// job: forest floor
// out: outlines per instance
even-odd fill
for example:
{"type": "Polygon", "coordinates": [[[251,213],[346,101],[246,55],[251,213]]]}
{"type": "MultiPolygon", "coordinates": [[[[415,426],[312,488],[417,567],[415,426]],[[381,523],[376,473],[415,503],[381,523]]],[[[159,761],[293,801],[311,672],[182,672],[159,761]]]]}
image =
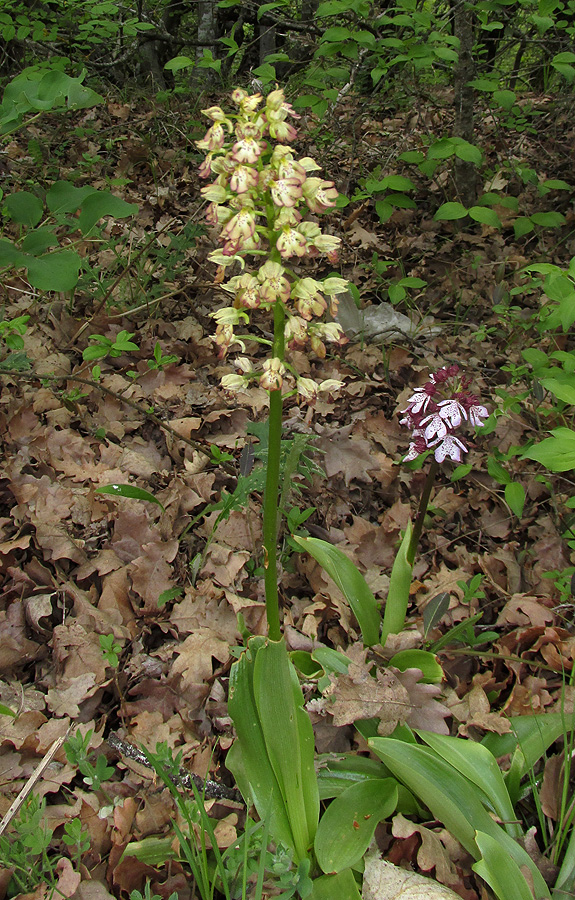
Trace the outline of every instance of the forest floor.
{"type": "MultiPolygon", "coordinates": [[[[122,852],[129,841],[169,832],[173,803],[144,766],[120,755],[106,742],[110,734],[151,750],[164,741],[193,773],[234,786],[224,760],[234,735],[225,703],[232,648],[241,645],[238,613],[252,633],[264,633],[259,479],[251,496],[233,494],[259,438],[249,425],[265,420],[268,395],[257,387],[232,397],[219,384],[234,365],[217,357],[210,314],[227,301],[206,258],[214,243],[203,224],[194,140],[203,134],[199,110],[169,109],[123,98],[63,120],[48,117],[6,142],[2,176],[23,188],[43,165],[47,178],[112,189],[140,209],[133,220],[111,221],[81,247],[90,269],[72,297],[42,296],[16,274],[3,279],[4,318],[30,315],[24,347],[32,368],[0,377],[0,701],[18,714],[0,717],[0,818],[56,740],[75,730],[85,736],[91,759],[103,752],[113,773],[99,790],[92,790],[60,747],[33,790],[47,801],[51,860],[67,854],[62,837],[64,823],[78,817],[89,833],[90,847],[79,862],[58,862],[59,889],[65,896],[124,897],[150,879],[156,894],[191,896],[179,863],[160,870],[122,852]],[[133,335],[137,349],[97,361],[102,374],[97,385],[82,355],[92,333],[114,338],[123,330],[133,335]],[[160,503],[95,492],[107,484],[131,484],[152,494],[160,503]],[[225,518],[211,506],[231,495],[225,518]],[[177,361],[157,363],[156,344],[177,361]]],[[[566,225],[514,239],[510,210],[500,208],[504,229],[433,220],[435,209],[450,196],[447,176],[421,183],[416,209],[399,209],[382,225],[370,198],[356,201],[323,219],[343,240],[339,271],[357,286],[365,307],[388,300],[387,287],[405,276],[423,280],[425,287],[409,287],[397,308],[421,326],[409,337],[352,340],[324,361],[297,356],[299,374],[344,380],[340,394],[308,409],[286,400],[285,438],[312,437],[310,478],[284,471],[284,506],[315,509],[303,527],[341,548],[360,568],[377,598],[384,600],[400,535],[416,508],[426,472],[400,464],[410,439],[398,416],[412,390],[442,365],[458,363],[489,410],[503,410],[492,433],[472,439],[468,475],[454,481],[450,464],[439,475],[415,568],[407,631],[395,639],[394,648],[425,646],[471,616],[483,613],[465,643],[447,644],[438,655],[445,672],[439,705],[420,696],[420,715],[447,720],[453,734],[477,736],[508,731],[507,716],[572,707],[574,689],[564,681],[575,657],[570,580],[561,593],[549,573],[564,573],[573,562],[560,503],[572,494],[572,483],[514,455],[499,462],[527,495],[521,519],[505,503],[504,483],[487,472],[487,460],[546,434],[545,407],[522,379],[522,350],[538,343],[531,323],[541,305],[541,291],[521,270],[530,263],[550,262],[564,267],[575,254],[573,199],[561,191],[545,196],[519,178],[509,161],[519,161],[543,179],[572,179],[575,127],[543,96],[531,97],[537,130],[504,130],[486,110],[476,124],[491,176],[483,187],[517,196],[524,215],[552,208],[564,212],[566,225]],[[423,610],[438,595],[448,595],[449,608],[423,639],[423,610]]],[[[413,172],[394,163],[399,154],[449,130],[450,98],[446,93],[392,110],[377,95],[368,101],[347,97],[322,129],[300,122],[299,153],[312,156],[349,198],[378,165],[381,174],[413,172]]],[[[336,586],[312,559],[292,552],[284,540],[281,590],[285,632],[291,650],[311,650],[319,641],[364,661],[357,625],[336,586]]],[[[403,820],[381,826],[376,835],[386,858],[441,877],[447,866],[453,886],[468,900],[482,895],[468,858],[447,839],[425,844],[425,828],[403,820]]],[[[334,725],[333,708],[311,682],[307,685],[319,753],[366,749],[352,726],[334,725]]],[[[222,848],[234,841],[244,811],[225,799],[212,807],[222,848]]],[[[0,865],[0,896],[13,873],[0,865]]],[[[262,355],[261,345],[248,341],[245,355],[262,355]]],[[[36,899],[48,895],[43,884],[27,888],[36,899]]],[[[569,349],[569,335],[554,338],[557,349],[569,349]]]]}

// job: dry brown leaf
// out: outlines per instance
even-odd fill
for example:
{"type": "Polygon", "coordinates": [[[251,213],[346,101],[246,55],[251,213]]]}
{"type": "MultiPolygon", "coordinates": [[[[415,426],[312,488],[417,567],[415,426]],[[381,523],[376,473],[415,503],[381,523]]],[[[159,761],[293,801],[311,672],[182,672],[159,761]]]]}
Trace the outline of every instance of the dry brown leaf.
{"type": "Polygon", "coordinates": [[[417,854],[417,862],[420,868],[426,872],[435,869],[435,874],[438,880],[444,885],[454,884],[459,881],[459,876],[446,848],[442,843],[437,834],[424,826],[415,824],[400,814],[393,816],[392,829],[393,837],[405,839],[416,833],[421,836],[421,845],[417,854]]]}

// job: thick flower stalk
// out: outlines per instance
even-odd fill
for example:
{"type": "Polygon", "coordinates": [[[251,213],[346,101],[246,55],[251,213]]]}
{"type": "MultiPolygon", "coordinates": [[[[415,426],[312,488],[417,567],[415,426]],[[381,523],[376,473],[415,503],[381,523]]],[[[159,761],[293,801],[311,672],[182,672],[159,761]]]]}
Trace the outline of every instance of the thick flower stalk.
{"type": "Polygon", "coordinates": [[[220,267],[216,280],[231,297],[231,304],[213,313],[217,326],[215,338],[222,359],[234,345],[245,352],[242,336],[254,311],[269,312],[273,322],[273,341],[258,339],[270,346],[270,356],[257,367],[243,355],[235,361],[236,372],[225,375],[221,382],[228,391],[240,391],[256,381],[270,394],[269,443],[264,509],[263,535],[266,600],[269,634],[273,641],[280,638],[276,551],[278,519],[277,511],[282,417],[282,393],[296,392],[303,403],[314,404],[320,392],[331,393],[343,385],[333,378],[321,381],[299,377],[288,357],[291,350],[306,351],[324,359],[327,343],[342,344],[347,340],[339,324],[318,322],[328,309],[333,317],[337,310],[338,295],[346,290],[348,281],[333,274],[321,280],[299,272],[304,259],[324,254],[332,265],[336,263],[340,239],[322,232],[316,221],[303,218],[309,214],[315,216],[335,206],[338,194],[333,183],[318,176],[319,166],[309,157],[298,158],[290,146],[298,134],[288,118],[299,118],[279,88],[273,91],[264,99],[260,93],[250,95],[238,88],[230,95],[236,111],[228,113],[216,106],[202,111],[213,122],[204,138],[195,144],[207,154],[199,170],[202,178],[216,177],[201,193],[209,203],[207,218],[216,231],[220,246],[208,258],[220,267]],[[225,282],[227,270],[235,267],[237,271],[225,282]],[[298,266],[297,274],[290,265],[292,259],[298,266]]]}

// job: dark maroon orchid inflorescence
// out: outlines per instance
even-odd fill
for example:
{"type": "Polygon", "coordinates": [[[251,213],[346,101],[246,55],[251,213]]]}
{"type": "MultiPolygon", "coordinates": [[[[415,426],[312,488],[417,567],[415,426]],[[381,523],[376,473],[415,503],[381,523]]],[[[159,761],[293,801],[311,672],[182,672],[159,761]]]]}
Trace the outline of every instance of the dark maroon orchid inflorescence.
{"type": "Polygon", "coordinates": [[[470,379],[461,375],[458,365],[452,365],[440,369],[429,377],[429,381],[414,391],[400,421],[412,431],[412,439],[404,461],[412,461],[427,450],[434,449],[435,460],[440,464],[447,458],[460,463],[463,453],[467,452],[467,447],[455,433],[467,422],[473,427],[481,426],[489,414],[485,406],[481,405],[477,396],[469,391],[470,379]]]}

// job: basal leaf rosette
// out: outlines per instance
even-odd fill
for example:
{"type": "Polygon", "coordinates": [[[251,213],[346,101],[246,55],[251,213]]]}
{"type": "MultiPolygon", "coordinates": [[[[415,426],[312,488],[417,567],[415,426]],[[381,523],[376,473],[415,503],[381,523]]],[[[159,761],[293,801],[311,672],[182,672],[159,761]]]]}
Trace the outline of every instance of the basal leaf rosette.
{"type": "Polygon", "coordinates": [[[212,313],[217,323],[215,340],[223,359],[233,344],[244,350],[238,327],[244,330],[254,310],[271,311],[274,317],[274,339],[271,358],[259,372],[247,366],[245,356],[236,361],[237,374],[224,376],[223,383],[228,390],[242,390],[256,378],[266,390],[280,390],[286,381],[306,402],[313,403],[318,391],[333,391],[342,384],[331,378],[317,384],[308,378],[300,379],[285,356],[286,350],[305,350],[325,359],[328,344],[342,345],[347,340],[339,324],[319,322],[327,311],[335,317],[339,295],[347,290],[348,281],[335,275],[320,280],[298,274],[289,266],[292,259],[301,270],[301,262],[323,255],[335,265],[341,239],[322,232],[317,222],[303,217],[310,214],[316,216],[335,206],[338,193],[333,183],[318,176],[320,168],[310,157],[297,158],[289,143],[294,141],[298,133],[287,117],[299,118],[279,88],[271,92],[265,100],[260,93],[251,95],[239,88],[230,95],[236,111],[227,113],[217,106],[202,111],[213,123],[197,146],[207,153],[199,171],[202,178],[216,177],[201,192],[209,204],[206,217],[215,230],[220,247],[208,256],[220,268],[216,280],[233,299],[231,306],[212,313]],[[241,271],[224,282],[227,271],[233,267],[241,271]],[[254,260],[250,269],[245,266],[248,256],[254,260]],[[282,326],[278,337],[278,321],[282,326]]]}

